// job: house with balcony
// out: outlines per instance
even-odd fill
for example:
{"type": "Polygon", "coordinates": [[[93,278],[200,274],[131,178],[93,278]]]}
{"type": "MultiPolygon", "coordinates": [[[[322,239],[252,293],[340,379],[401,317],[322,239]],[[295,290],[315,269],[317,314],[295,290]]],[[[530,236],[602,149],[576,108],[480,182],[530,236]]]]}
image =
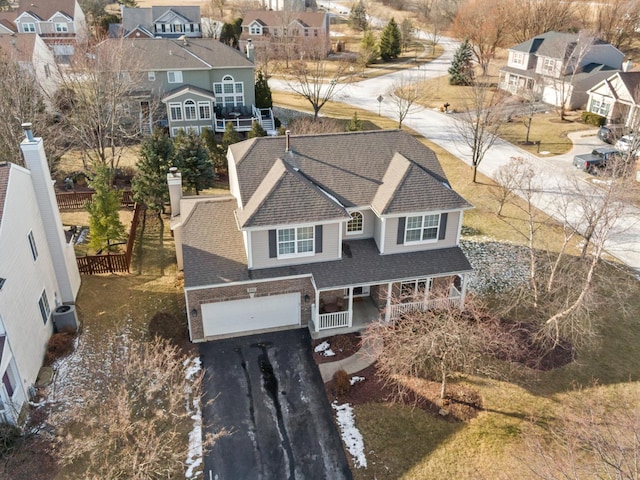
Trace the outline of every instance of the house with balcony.
{"type": "Polygon", "coordinates": [[[117,39],[113,38],[101,43],[96,50],[98,56],[103,48],[107,54],[114,49],[121,49],[123,55],[128,55],[127,64],[133,66],[137,71],[132,73],[136,86],[132,96],[131,110],[140,112],[141,131],[146,134],[152,130],[154,123],[167,126],[172,137],[182,131],[200,133],[205,129],[223,133],[230,122],[238,132],[250,131],[254,121],[259,122],[269,133],[274,131],[274,117],[271,108],[259,109],[255,107],[255,67],[252,60],[252,48],[248,48],[247,56],[213,38],[187,38],[177,39],[159,38],[117,39]],[[163,106],[159,109],[153,108],[156,103],[163,106]]]}
{"type": "Polygon", "coordinates": [[[623,125],[632,130],[637,130],[640,123],[640,72],[621,71],[613,74],[593,87],[588,92],[589,100],[587,110],[607,118],[607,123],[623,125]]]}
{"type": "Polygon", "coordinates": [[[429,309],[443,303],[462,304],[471,267],[459,245],[463,213],[472,206],[452,189],[434,152],[403,131],[371,131],[347,133],[253,138],[233,145],[228,149],[230,195],[207,197],[182,197],[180,172],[173,171],[168,174],[172,216],[171,225],[175,238],[178,266],[183,272],[190,335],[193,342],[273,330],[308,327],[315,337],[358,330],[377,320],[391,321],[407,311],[429,309]]]}
{"type": "Polygon", "coordinates": [[[202,37],[200,6],[154,6],[146,8],[128,7],[121,5],[122,24],[110,25],[109,32],[110,37],[123,36],[129,38],[152,38],[156,37],[167,38],[194,37],[202,37]]]}
{"type": "Polygon", "coordinates": [[[567,109],[581,108],[586,104],[588,96],[587,91],[594,85],[621,68],[624,56],[617,48],[601,40],[580,33],[565,33],[550,31],[537,36],[513,47],[508,50],[507,65],[500,69],[498,87],[513,94],[532,98],[556,106],[564,104],[567,109]]]}
{"type": "Polygon", "coordinates": [[[15,16],[14,22],[18,33],[34,33],[40,36],[52,51],[59,62],[68,62],[74,52],[76,43],[86,40],[88,33],[85,16],[77,0],[51,0],[36,2],[29,0],[21,0],[16,11],[12,12],[15,16]]]}
{"type": "Polygon", "coordinates": [[[4,252],[0,257],[0,422],[18,423],[23,406],[29,400],[45,355],[48,340],[56,328],[56,313],[61,309],[75,315],[74,304],[81,284],[72,241],[65,236],[41,137],[35,139],[27,129],[27,138],[20,144],[27,169],[9,162],[0,163],[0,251],[4,252]]]}

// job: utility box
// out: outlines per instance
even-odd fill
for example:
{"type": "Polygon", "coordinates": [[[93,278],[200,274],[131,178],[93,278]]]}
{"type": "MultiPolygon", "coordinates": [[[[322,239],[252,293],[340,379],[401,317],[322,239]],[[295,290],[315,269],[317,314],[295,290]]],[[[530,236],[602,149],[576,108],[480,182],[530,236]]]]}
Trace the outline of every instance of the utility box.
{"type": "Polygon", "coordinates": [[[76,310],[74,305],[60,305],[53,311],[53,321],[56,332],[67,330],[79,331],[79,322],[76,310]]]}

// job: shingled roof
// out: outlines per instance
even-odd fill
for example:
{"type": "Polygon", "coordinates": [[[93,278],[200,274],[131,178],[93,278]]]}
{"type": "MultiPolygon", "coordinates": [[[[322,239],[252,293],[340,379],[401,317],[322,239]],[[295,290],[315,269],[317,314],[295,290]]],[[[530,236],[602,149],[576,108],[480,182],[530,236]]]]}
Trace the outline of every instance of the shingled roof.
{"type": "Polygon", "coordinates": [[[4,163],[0,163],[0,225],[2,222],[2,218],[5,204],[9,178],[10,172],[11,164],[7,162],[2,162],[4,163]]]}
{"type": "Polygon", "coordinates": [[[32,0],[21,0],[17,12],[18,17],[22,12],[28,12],[41,20],[49,20],[54,14],[58,12],[62,13],[73,20],[75,8],[75,0],[47,0],[35,2],[32,0]]]}
{"type": "Polygon", "coordinates": [[[285,151],[285,139],[281,137],[262,137],[235,144],[230,147],[236,166],[243,209],[249,211],[237,213],[242,225],[250,218],[261,219],[254,225],[275,225],[327,219],[338,210],[326,210],[328,201],[341,208],[371,206],[380,216],[422,211],[443,211],[467,208],[472,206],[451,188],[434,152],[406,133],[396,130],[296,136],[290,137],[290,151],[285,151]],[[277,162],[282,162],[299,181],[303,178],[315,194],[293,190],[293,184],[286,184],[289,191],[282,190],[279,204],[282,208],[275,209],[265,203],[265,194],[274,192],[260,187],[277,162]]]}

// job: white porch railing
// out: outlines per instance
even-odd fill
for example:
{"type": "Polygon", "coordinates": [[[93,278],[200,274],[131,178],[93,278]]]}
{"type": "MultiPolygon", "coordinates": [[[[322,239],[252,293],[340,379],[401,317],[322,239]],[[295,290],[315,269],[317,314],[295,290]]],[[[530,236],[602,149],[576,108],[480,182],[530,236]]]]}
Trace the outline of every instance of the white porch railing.
{"type": "Polygon", "coordinates": [[[451,291],[452,295],[447,298],[438,298],[426,301],[413,302],[392,304],[390,307],[390,314],[389,319],[392,320],[396,319],[405,313],[416,311],[421,311],[423,312],[430,309],[448,307],[446,306],[455,307],[460,302],[461,296],[460,292],[452,286],[451,291]]]}
{"type": "Polygon", "coordinates": [[[341,311],[339,312],[320,314],[318,316],[318,330],[322,330],[334,328],[347,327],[349,326],[349,311],[341,311]]]}

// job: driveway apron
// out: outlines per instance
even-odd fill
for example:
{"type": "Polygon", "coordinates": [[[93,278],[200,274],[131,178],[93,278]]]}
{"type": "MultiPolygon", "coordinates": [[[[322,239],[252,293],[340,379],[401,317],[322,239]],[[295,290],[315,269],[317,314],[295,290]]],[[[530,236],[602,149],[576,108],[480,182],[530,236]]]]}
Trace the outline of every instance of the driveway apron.
{"type": "Polygon", "coordinates": [[[215,433],[223,428],[231,433],[217,440],[205,455],[204,480],[296,479],[352,479],[351,474],[319,371],[311,355],[309,331],[305,329],[293,330],[201,343],[200,352],[205,374],[203,393],[203,432],[215,433]]]}

